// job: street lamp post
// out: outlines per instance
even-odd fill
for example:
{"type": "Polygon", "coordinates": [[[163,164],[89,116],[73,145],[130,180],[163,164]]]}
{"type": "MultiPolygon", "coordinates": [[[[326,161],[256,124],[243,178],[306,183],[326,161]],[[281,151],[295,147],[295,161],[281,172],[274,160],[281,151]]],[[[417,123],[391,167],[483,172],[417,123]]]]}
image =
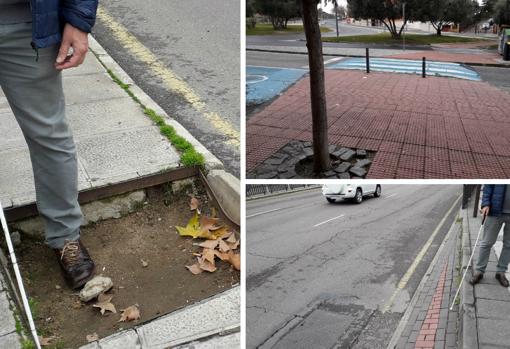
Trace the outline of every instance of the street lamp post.
{"type": "Polygon", "coordinates": [[[339,37],[339,33],[338,16],[338,5],[336,1],[335,2],[334,4],[335,8],[335,13],[336,29],[337,37],[339,37]]]}

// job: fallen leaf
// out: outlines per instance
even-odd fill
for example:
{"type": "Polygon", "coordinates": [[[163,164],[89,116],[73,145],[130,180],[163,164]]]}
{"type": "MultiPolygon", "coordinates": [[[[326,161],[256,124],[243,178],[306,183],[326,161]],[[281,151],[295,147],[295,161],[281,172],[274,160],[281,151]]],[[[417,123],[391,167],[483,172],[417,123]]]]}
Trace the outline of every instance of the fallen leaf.
{"type": "Polygon", "coordinates": [[[218,223],[218,218],[214,218],[206,216],[201,216],[200,221],[200,226],[202,230],[216,230],[222,226],[216,226],[217,221],[218,223]]]}
{"type": "Polygon", "coordinates": [[[225,239],[226,242],[231,243],[236,243],[238,241],[234,233],[232,231],[231,233],[227,239],[225,239]]]}
{"type": "Polygon", "coordinates": [[[113,313],[117,313],[114,304],[111,303],[113,296],[108,296],[104,294],[100,294],[98,297],[98,303],[93,305],[93,307],[98,308],[100,309],[101,315],[104,315],[106,311],[109,311],[113,313]]]}
{"type": "Polygon", "coordinates": [[[93,342],[99,340],[99,337],[97,333],[93,333],[93,334],[86,335],[86,339],[88,343],[93,342]]]}
{"type": "Polygon", "coordinates": [[[232,252],[229,255],[229,261],[233,267],[237,270],[240,270],[240,254],[236,254],[232,252]]]}
{"type": "Polygon", "coordinates": [[[228,261],[230,259],[230,255],[227,253],[223,253],[219,251],[215,250],[215,255],[223,261],[228,261]]]}
{"type": "Polygon", "coordinates": [[[203,271],[200,267],[198,263],[196,263],[190,266],[186,266],[186,267],[189,271],[195,275],[197,275],[203,272],[203,271]]]}
{"type": "Polygon", "coordinates": [[[229,246],[231,250],[234,250],[238,248],[240,243],[239,239],[238,241],[237,241],[234,243],[228,243],[228,247],[229,246]]]}
{"type": "Polygon", "coordinates": [[[197,198],[193,196],[192,198],[191,196],[190,205],[190,210],[197,210],[199,206],[199,202],[197,198]]]}
{"type": "Polygon", "coordinates": [[[194,215],[185,227],[176,226],[175,228],[181,236],[190,236],[194,238],[203,238],[207,239],[214,240],[224,235],[227,228],[225,227],[219,227],[215,230],[211,231],[212,230],[202,230],[200,224],[199,215],[196,211],[194,215]]]}
{"type": "Polygon", "coordinates": [[[227,252],[231,250],[230,246],[223,240],[220,239],[218,245],[219,250],[222,252],[227,252]]]}
{"type": "Polygon", "coordinates": [[[211,249],[215,249],[218,244],[219,241],[217,240],[207,240],[199,244],[198,245],[198,246],[211,249]]]}
{"type": "Polygon", "coordinates": [[[148,267],[148,262],[142,259],[141,258],[142,267],[148,267]]]}
{"type": "Polygon", "coordinates": [[[201,269],[208,272],[212,272],[211,273],[217,270],[217,269],[214,264],[211,263],[203,258],[199,257],[198,258],[198,263],[201,269]]]}
{"type": "Polygon", "coordinates": [[[204,248],[202,252],[202,257],[206,260],[210,262],[210,263],[214,265],[215,263],[214,261],[215,257],[215,253],[213,249],[204,248]]]}
{"type": "Polygon", "coordinates": [[[55,336],[45,337],[41,336],[37,336],[39,337],[39,341],[41,346],[48,346],[52,344],[51,342],[55,339],[55,336]]]}
{"type": "Polygon", "coordinates": [[[125,322],[129,321],[138,320],[140,317],[140,312],[137,304],[135,304],[125,309],[121,309],[122,313],[119,322],[125,322]]]}

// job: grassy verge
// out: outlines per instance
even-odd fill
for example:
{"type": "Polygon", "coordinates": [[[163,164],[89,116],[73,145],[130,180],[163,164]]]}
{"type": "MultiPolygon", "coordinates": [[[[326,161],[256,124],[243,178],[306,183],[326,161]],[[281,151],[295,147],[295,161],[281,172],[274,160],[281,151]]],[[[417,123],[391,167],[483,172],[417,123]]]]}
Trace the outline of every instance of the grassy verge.
{"type": "MultiPolygon", "coordinates": [[[[483,39],[468,38],[464,37],[441,35],[442,36],[432,35],[406,34],[405,36],[406,44],[426,45],[448,43],[471,43],[483,41],[483,39]]],[[[402,43],[402,39],[393,39],[389,33],[378,33],[378,34],[332,37],[321,38],[325,42],[335,42],[358,43],[392,44],[398,44],[402,43]]]]}
{"type": "Polygon", "coordinates": [[[115,82],[137,103],[142,107],[144,114],[150,118],[159,128],[161,134],[165,136],[180,153],[180,161],[185,166],[203,166],[205,162],[203,155],[197,152],[193,145],[184,138],[178,135],[174,128],[171,126],[166,124],[163,117],[157,114],[154,110],[147,107],[138,99],[130,89],[128,84],[123,83],[110,69],[106,69],[108,73],[114,82],[115,82]]]}
{"type": "MultiPolygon", "coordinates": [[[[246,35],[278,35],[282,34],[303,33],[304,29],[303,25],[288,25],[286,29],[280,30],[275,30],[272,25],[273,24],[258,23],[255,28],[246,28],[246,35]]],[[[326,27],[321,27],[321,32],[329,32],[332,30],[326,27]]]]}

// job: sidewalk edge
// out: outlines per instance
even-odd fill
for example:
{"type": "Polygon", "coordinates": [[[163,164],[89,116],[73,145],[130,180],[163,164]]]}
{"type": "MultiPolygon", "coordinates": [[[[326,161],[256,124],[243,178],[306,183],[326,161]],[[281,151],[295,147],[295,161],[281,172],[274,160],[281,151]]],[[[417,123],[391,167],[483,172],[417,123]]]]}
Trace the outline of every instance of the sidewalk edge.
{"type": "MultiPolygon", "coordinates": [[[[446,235],[436,253],[425,274],[414,293],[412,298],[404,314],[392,336],[390,341],[386,349],[394,349],[396,346],[407,324],[417,302],[420,294],[429,278],[433,270],[436,265],[441,254],[447,242],[452,236],[452,234],[460,223],[457,222],[457,219],[454,219],[454,221],[450,227],[446,235]]],[[[456,218],[463,212],[460,208],[456,218]]]]}
{"type": "Polygon", "coordinates": [[[145,93],[107,52],[94,37],[90,34],[89,41],[90,50],[94,53],[97,60],[106,68],[110,70],[124,83],[129,85],[132,93],[146,106],[162,116],[166,124],[173,127],[178,135],[184,138],[195,147],[196,151],[203,155],[207,172],[206,179],[218,199],[229,215],[238,224],[240,224],[240,180],[225,170],[222,162],[203,145],[184,127],[176,120],[172,118],[149,96],[145,93]]]}

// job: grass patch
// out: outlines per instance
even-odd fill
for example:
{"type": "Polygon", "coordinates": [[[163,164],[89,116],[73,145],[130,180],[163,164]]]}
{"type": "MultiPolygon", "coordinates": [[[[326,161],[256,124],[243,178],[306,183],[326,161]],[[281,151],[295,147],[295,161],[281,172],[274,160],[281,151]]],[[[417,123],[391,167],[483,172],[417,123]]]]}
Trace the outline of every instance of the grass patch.
{"type": "Polygon", "coordinates": [[[114,82],[115,82],[137,103],[143,108],[143,112],[159,127],[161,135],[162,133],[180,153],[180,161],[185,166],[202,166],[206,163],[203,155],[197,152],[192,144],[190,143],[184,138],[178,135],[173,127],[166,124],[163,117],[157,114],[154,110],[147,107],[138,99],[130,89],[129,85],[122,82],[110,69],[106,69],[108,73],[114,82]]]}
{"type": "MultiPolygon", "coordinates": [[[[471,43],[485,41],[482,39],[443,35],[439,36],[433,34],[431,35],[407,34],[405,36],[406,44],[424,45],[448,43],[471,43]]],[[[393,39],[389,33],[378,33],[379,34],[332,37],[321,38],[323,42],[329,42],[363,43],[386,44],[401,44],[404,39],[393,39]]]]}
{"type": "MultiPolygon", "coordinates": [[[[246,28],[246,35],[277,35],[297,33],[303,33],[304,29],[303,25],[288,25],[286,29],[279,30],[275,30],[271,24],[263,23],[259,23],[253,28],[246,28]]],[[[325,27],[321,27],[321,32],[330,32],[332,29],[325,27]]]]}
{"type": "Polygon", "coordinates": [[[28,339],[23,339],[22,342],[22,349],[34,349],[36,348],[35,344],[32,340],[28,339]]]}

